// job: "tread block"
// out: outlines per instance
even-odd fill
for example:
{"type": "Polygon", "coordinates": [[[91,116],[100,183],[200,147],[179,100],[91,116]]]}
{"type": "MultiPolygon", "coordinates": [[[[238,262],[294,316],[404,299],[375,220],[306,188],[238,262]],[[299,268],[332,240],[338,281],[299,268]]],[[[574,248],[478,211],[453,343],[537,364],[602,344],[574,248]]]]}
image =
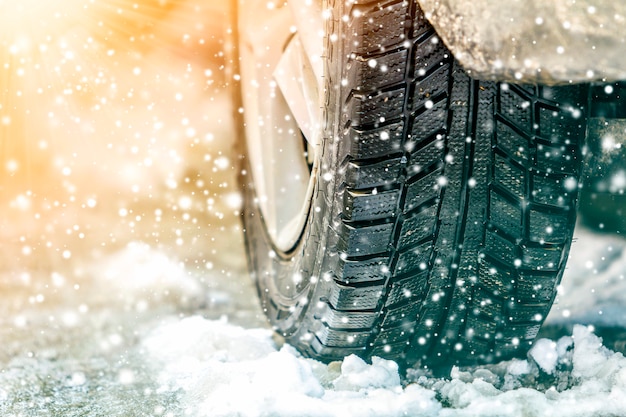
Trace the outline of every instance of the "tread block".
{"type": "Polygon", "coordinates": [[[475,342],[480,339],[487,340],[494,337],[497,328],[497,324],[493,321],[479,315],[473,314],[469,314],[466,320],[466,328],[465,332],[466,336],[470,341],[475,342]]]}
{"type": "Polygon", "coordinates": [[[522,349],[526,350],[530,347],[542,324],[532,323],[513,323],[499,330],[499,337],[498,341],[504,345],[512,342],[517,344],[522,347],[522,349]],[[527,345],[524,349],[523,345],[527,345]]]}
{"type": "Polygon", "coordinates": [[[371,335],[371,331],[357,332],[346,330],[337,330],[324,327],[316,333],[316,335],[322,345],[321,348],[328,347],[351,347],[364,346],[371,335]]]}
{"type": "Polygon", "coordinates": [[[348,30],[351,35],[346,44],[356,47],[356,54],[361,54],[374,53],[388,49],[394,45],[399,45],[403,43],[406,37],[406,30],[399,30],[398,26],[401,25],[408,29],[411,25],[406,6],[402,1],[383,8],[375,7],[368,10],[359,9],[360,13],[352,13],[353,19],[348,30]]]}
{"type": "Polygon", "coordinates": [[[522,267],[525,269],[530,269],[538,271],[552,271],[556,272],[559,269],[564,250],[563,246],[553,245],[530,246],[522,245],[522,267]]]}
{"type": "Polygon", "coordinates": [[[340,260],[340,264],[337,273],[340,277],[336,278],[339,281],[345,284],[369,282],[385,280],[391,275],[387,263],[390,261],[385,257],[371,259],[355,261],[356,260],[340,260]]]}
{"type": "Polygon", "coordinates": [[[420,245],[400,253],[396,264],[394,273],[395,275],[406,274],[411,272],[416,273],[427,270],[431,255],[433,250],[434,244],[432,241],[428,241],[420,245]]]}
{"type": "Polygon", "coordinates": [[[353,96],[348,103],[348,110],[352,126],[376,126],[399,117],[403,114],[405,91],[404,87],[395,90],[372,93],[361,97],[357,96],[353,96]]]}
{"type": "Polygon", "coordinates": [[[529,223],[529,238],[535,242],[542,242],[556,244],[563,244],[569,239],[571,227],[568,227],[568,221],[567,216],[562,213],[554,214],[531,209],[529,223]]]}
{"type": "Polygon", "coordinates": [[[375,91],[394,84],[400,83],[404,80],[408,51],[406,48],[369,58],[365,57],[357,57],[348,63],[349,69],[349,77],[355,80],[354,86],[364,86],[368,91],[375,91]]]}
{"type": "Polygon", "coordinates": [[[423,107],[427,109],[431,106],[442,106],[445,112],[447,108],[448,79],[450,78],[451,64],[447,63],[436,63],[440,67],[436,70],[425,79],[415,84],[412,99],[412,110],[418,110],[423,107]]]}
{"type": "Polygon", "coordinates": [[[346,312],[336,311],[329,308],[323,318],[329,327],[336,330],[341,329],[368,329],[372,327],[379,316],[379,313],[369,312],[346,312]]]}
{"type": "Polygon", "coordinates": [[[414,323],[407,323],[406,329],[404,326],[402,327],[390,329],[384,329],[377,335],[375,343],[377,345],[382,345],[386,346],[398,344],[406,341],[412,336],[413,332],[413,327],[414,323]]]}
{"type": "Polygon", "coordinates": [[[450,357],[453,358],[459,358],[459,361],[465,362],[469,359],[474,361],[487,362],[491,359],[490,353],[489,342],[477,338],[475,339],[462,341],[460,350],[451,352],[450,357]]]}
{"type": "Polygon", "coordinates": [[[400,251],[414,245],[420,241],[432,236],[434,232],[437,220],[437,209],[436,205],[432,205],[423,209],[423,210],[409,218],[405,219],[402,224],[398,247],[400,251]]]}
{"type": "Polygon", "coordinates": [[[501,155],[497,154],[496,153],[494,163],[494,179],[503,187],[520,199],[525,199],[525,172],[511,163],[501,155]]]}
{"type": "Polygon", "coordinates": [[[530,101],[519,93],[516,88],[508,84],[501,84],[499,91],[499,112],[521,129],[528,132],[532,132],[532,111],[534,107],[530,101]],[[501,88],[505,85],[509,88],[501,88]]]}
{"type": "Polygon", "coordinates": [[[397,122],[386,126],[362,131],[359,131],[354,128],[350,128],[348,132],[351,140],[351,148],[348,152],[356,159],[378,158],[392,154],[402,152],[402,146],[403,122],[397,122]]]}
{"type": "Polygon", "coordinates": [[[498,147],[506,153],[507,155],[518,163],[524,166],[528,166],[530,159],[530,149],[529,140],[525,137],[521,135],[505,123],[500,120],[496,120],[496,136],[495,141],[498,147]]]}
{"type": "MultiPolygon", "coordinates": [[[[414,69],[413,78],[418,80],[418,86],[422,82],[433,87],[446,89],[450,69],[451,55],[441,40],[433,30],[426,38],[416,45],[414,57],[414,69]],[[430,78],[432,74],[435,78],[430,78]],[[433,74],[439,73],[437,76],[433,74]]],[[[414,108],[420,107],[416,105],[414,108]]]]}
{"type": "Polygon", "coordinates": [[[396,182],[401,173],[402,167],[400,164],[400,158],[394,158],[389,160],[378,162],[371,164],[358,164],[354,162],[350,162],[347,168],[346,177],[346,182],[348,186],[354,189],[364,189],[368,188],[389,186],[396,182]]]}
{"type": "Polygon", "coordinates": [[[399,343],[393,344],[385,344],[376,346],[372,351],[371,356],[384,357],[402,357],[405,351],[409,345],[409,341],[404,341],[399,343]]]}
{"type": "Polygon", "coordinates": [[[554,143],[564,143],[569,140],[577,142],[581,134],[581,122],[580,117],[583,113],[580,109],[576,109],[572,106],[562,105],[560,109],[556,110],[539,105],[539,134],[554,143]],[[578,118],[574,117],[578,113],[578,118]]]}
{"type": "Polygon", "coordinates": [[[387,251],[391,240],[394,223],[388,223],[376,225],[353,227],[342,223],[342,230],[339,234],[339,240],[337,246],[339,252],[349,256],[358,256],[375,254],[387,251]]]}
{"type": "Polygon", "coordinates": [[[537,156],[536,165],[539,170],[544,172],[560,174],[566,174],[573,175],[577,174],[577,162],[581,159],[580,152],[576,147],[570,145],[538,143],[537,146],[537,156]]]}
{"type": "Polygon", "coordinates": [[[522,235],[522,211],[520,207],[512,203],[492,190],[490,194],[490,202],[489,219],[494,226],[508,234],[514,237],[518,237],[522,235]]]}
{"type": "Polygon", "coordinates": [[[436,102],[431,102],[433,107],[425,106],[423,112],[413,117],[411,125],[411,139],[417,144],[425,139],[430,137],[440,131],[444,130],[446,126],[448,114],[448,103],[447,99],[440,99],[436,102]]]}
{"type": "Polygon", "coordinates": [[[494,296],[488,289],[482,288],[478,288],[473,291],[472,300],[472,306],[470,314],[477,317],[482,316],[483,320],[489,320],[496,324],[502,323],[504,320],[504,315],[502,299],[500,296],[494,296]]]}
{"type": "MultiPolygon", "coordinates": [[[[418,175],[426,169],[435,165],[439,165],[438,168],[442,168],[443,164],[445,149],[445,137],[441,135],[418,150],[414,150],[415,146],[418,142],[409,142],[406,146],[411,153],[409,164],[407,167],[407,175],[409,178],[413,178],[418,175]]],[[[413,139],[422,141],[424,138],[415,138],[413,139]]]]}
{"type": "Polygon", "coordinates": [[[476,358],[481,358],[485,356],[489,353],[490,349],[489,347],[490,345],[488,341],[478,337],[474,337],[467,340],[463,342],[463,347],[462,349],[463,355],[473,356],[476,358]]]}
{"type": "Polygon", "coordinates": [[[517,283],[516,294],[516,299],[522,302],[529,303],[547,303],[551,301],[555,293],[555,283],[552,276],[547,276],[535,275],[524,272],[519,275],[517,283]]]}
{"type": "Polygon", "coordinates": [[[561,207],[571,206],[573,203],[573,196],[566,191],[565,186],[566,177],[557,178],[543,174],[535,174],[533,177],[533,192],[532,190],[533,201],[543,204],[561,207]]]}
{"type": "Polygon", "coordinates": [[[417,12],[414,21],[412,33],[412,38],[416,38],[420,36],[425,33],[433,30],[432,26],[425,17],[424,13],[421,8],[417,8],[417,12]]]}
{"type": "Polygon", "coordinates": [[[543,314],[548,312],[550,307],[550,303],[525,303],[518,301],[507,303],[505,310],[508,322],[519,323],[529,323],[536,322],[539,326],[545,318],[543,314]]]}
{"type": "Polygon", "coordinates": [[[504,340],[496,339],[496,345],[493,352],[494,361],[498,361],[502,358],[509,358],[518,356],[522,353],[529,349],[532,344],[525,346],[518,341],[514,342],[511,338],[511,340],[504,340]]]}
{"type": "Polygon", "coordinates": [[[517,246],[505,239],[490,231],[487,231],[485,237],[485,251],[491,256],[513,267],[517,259],[517,246]]]}
{"type": "Polygon", "coordinates": [[[383,285],[364,287],[350,287],[336,284],[332,288],[329,297],[329,301],[333,309],[340,311],[356,311],[369,310],[373,309],[377,306],[378,302],[382,295],[383,291],[383,285]]]}
{"type": "Polygon", "coordinates": [[[393,307],[387,310],[381,326],[382,328],[387,329],[402,327],[406,329],[412,329],[416,323],[420,309],[420,305],[417,303],[405,303],[402,305],[393,307]]]}
{"type": "Polygon", "coordinates": [[[519,332],[524,335],[524,339],[529,340],[534,340],[537,336],[541,327],[541,323],[536,325],[530,325],[523,328],[523,332],[519,332]]]}
{"type": "Polygon", "coordinates": [[[386,306],[391,306],[411,300],[409,303],[410,307],[415,309],[416,314],[420,307],[414,305],[419,303],[416,301],[424,298],[428,281],[428,275],[427,271],[423,271],[415,276],[413,276],[399,280],[393,283],[386,301],[386,306]]]}
{"type": "Polygon", "coordinates": [[[430,200],[439,196],[440,192],[439,181],[443,171],[442,169],[438,169],[429,173],[424,177],[410,184],[407,188],[404,209],[404,213],[411,211],[430,200]]]}
{"type": "Polygon", "coordinates": [[[514,276],[511,270],[507,267],[500,267],[492,263],[486,258],[483,257],[479,262],[479,282],[481,287],[485,294],[489,294],[489,298],[494,298],[505,297],[512,293],[514,281],[514,276]]]}
{"type": "Polygon", "coordinates": [[[372,193],[365,193],[353,192],[348,190],[344,195],[344,219],[354,221],[364,221],[381,219],[393,217],[396,211],[399,197],[400,197],[400,190],[394,190],[386,191],[374,194],[372,193]]]}

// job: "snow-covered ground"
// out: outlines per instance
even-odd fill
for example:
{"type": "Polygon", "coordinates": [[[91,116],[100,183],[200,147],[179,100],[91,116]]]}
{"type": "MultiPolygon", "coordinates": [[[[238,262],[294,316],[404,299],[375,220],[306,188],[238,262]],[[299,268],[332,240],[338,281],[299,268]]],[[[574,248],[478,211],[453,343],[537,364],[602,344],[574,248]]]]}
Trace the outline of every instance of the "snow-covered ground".
{"type": "Polygon", "coordinates": [[[369,416],[583,416],[626,415],[626,358],[614,349],[624,349],[626,322],[626,240],[619,237],[597,235],[580,228],[559,299],[547,324],[547,330],[565,331],[565,336],[538,340],[526,360],[515,360],[488,366],[454,370],[447,378],[436,379],[411,370],[406,377],[399,375],[396,363],[380,359],[368,365],[355,356],[327,365],[300,356],[291,346],[280,346],[263,320],[242,262],[227,272],[213,272],[222,267],[217,259],[212,270],[196,271],[165,251],[135,241],[81,269],[81,278],[51,273],[47,287],[50,295],[30,294],[31,283],[10,284],[8,279],[3,280],[0,373],[0,415],[109,416],[369,416]],[[596,325],[611,337],[609,349],[593,331],[596,325]]]}
{"type": "MultiPolygon", "coordinates": [[[[125,14],[114,9],[99,10],[98,19],[121,32],[101,33],[84,26],[62,27],[48,41],[51,55],[37,57],[52,67],[52,75],[38,75],[43,84],[62,85],[59,90],[37,92],[38,84],[9,84],[9,90],[34,104],[28,108],[36,124],[2,116],[3,130],[26,144],[4,152],[0,216],[0,416],[465,416],[540,415],[585,416],[626,415],[626,359],[618,351],[626,349],[626,240],[619,236],[594,234],[580,226],[560,295],[544,330],[545,338],[538,341],[527,359],[468,369],[454,369],[447,378],[433,378],[415,371],[401,376],[395,363],[379,359],[368,365],[356,357],[326,365],[300,356],[295,350],[275,340],[260,310],[254,288],[247,277],[238,212],[229,99],[219,85],[224,81],[222,49],[224,40],[214,35],[224,20],[218,12],[186,1],[163,13],[151,15],[153,25],[116,25],[125,14]],[[127,41],[115,43],[116,35],[127,41]]],[[[39,68],[35,59],[23,61],[23,75],[39,68]]],[[[24,44],[17,42],[10,56],[19,56],[24,44]]],[[[13,34],[0,28],[3,42],[13,34]]]]}

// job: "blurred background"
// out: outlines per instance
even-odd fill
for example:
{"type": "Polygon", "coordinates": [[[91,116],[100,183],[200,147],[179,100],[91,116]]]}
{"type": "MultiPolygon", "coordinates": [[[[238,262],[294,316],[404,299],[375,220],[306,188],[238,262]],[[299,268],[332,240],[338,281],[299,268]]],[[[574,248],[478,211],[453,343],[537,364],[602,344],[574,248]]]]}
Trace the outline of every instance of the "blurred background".
{"type": "Polygon", "coordinates": [[[196,314],[255,327],[265,323],[246,269],[239,218],[241,200],[235,182],[238,162],[233,158],[234,135],[228,69],[230,21],[227,0],[61,0],[52,2],[35,0],[0,0],[0,415],[143,415],[148,410],[159,416],[166,409],[178,416],[176,394],[147,395],[157,391],[156,370],[145,357],[141,341],[156,325],[196,314]]]}
{"type": "Polygon", "coordinates": [[[233,179],[237,164],[232,161],[233,133],[230,100],[225,73],[229,26],[227,2],[179,0],[64,0],[53,2],[0,0],[0,195],[0,284],[8,290],[49,297],[59,290],[50,279],[53,272],[64,276],[69,287],[80,282],[82,268],[136,240],[166,252],[200,274],[246,268],[242,263],[241,234],[237,217],[240,199],[233,179]]]}

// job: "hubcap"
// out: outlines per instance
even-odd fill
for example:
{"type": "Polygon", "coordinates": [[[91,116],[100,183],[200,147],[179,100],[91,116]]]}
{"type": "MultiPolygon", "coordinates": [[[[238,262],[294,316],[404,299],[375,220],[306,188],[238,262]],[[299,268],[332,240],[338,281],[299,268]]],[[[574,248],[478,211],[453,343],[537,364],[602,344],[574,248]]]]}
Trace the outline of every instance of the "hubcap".
{"type": "Polygon", "coordinates": [[[286,253],[296,245],[304,227],[311,203],[315,174],[318,168],[315,155],[318,151],[321,137],[321,95],[323,82],[322,67],[323,23],[321,5],[307,0],[296,0],[282,6],[253,1],[240,2],[240,19],[242,84],[246,138],[259,207],[269,234],[276,248],[286,253]]]}

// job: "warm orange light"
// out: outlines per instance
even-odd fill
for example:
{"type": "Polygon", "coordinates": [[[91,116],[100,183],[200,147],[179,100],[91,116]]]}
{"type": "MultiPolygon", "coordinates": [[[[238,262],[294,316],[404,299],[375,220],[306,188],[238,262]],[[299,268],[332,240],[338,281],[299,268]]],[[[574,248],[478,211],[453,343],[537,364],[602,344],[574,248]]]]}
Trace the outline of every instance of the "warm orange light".
{"type": "MultiPolygon", "coordinates": [[[[227,21],[224,2],[193,0],[0,0],[0,252],[11,253],[7,249],[48,245],[51,251],[63,254],[63,236],[80,234],[69,231],[100,228],[109,230],[100,240],[116,240],[110,236],[116,225],[100,224],[92,218],[85,220],[87,214],[104,209],[113,214],[101,222],[119,219],[119,213],[169,190],[197,160],[212,160],[200,146],[213,140],[217,116],[203,110],[213,98],[216,87],[222,83],[223,43],[227,21]]],[[[172,194],[172,207],[180,200],[180,196],[172,194]]]]}

